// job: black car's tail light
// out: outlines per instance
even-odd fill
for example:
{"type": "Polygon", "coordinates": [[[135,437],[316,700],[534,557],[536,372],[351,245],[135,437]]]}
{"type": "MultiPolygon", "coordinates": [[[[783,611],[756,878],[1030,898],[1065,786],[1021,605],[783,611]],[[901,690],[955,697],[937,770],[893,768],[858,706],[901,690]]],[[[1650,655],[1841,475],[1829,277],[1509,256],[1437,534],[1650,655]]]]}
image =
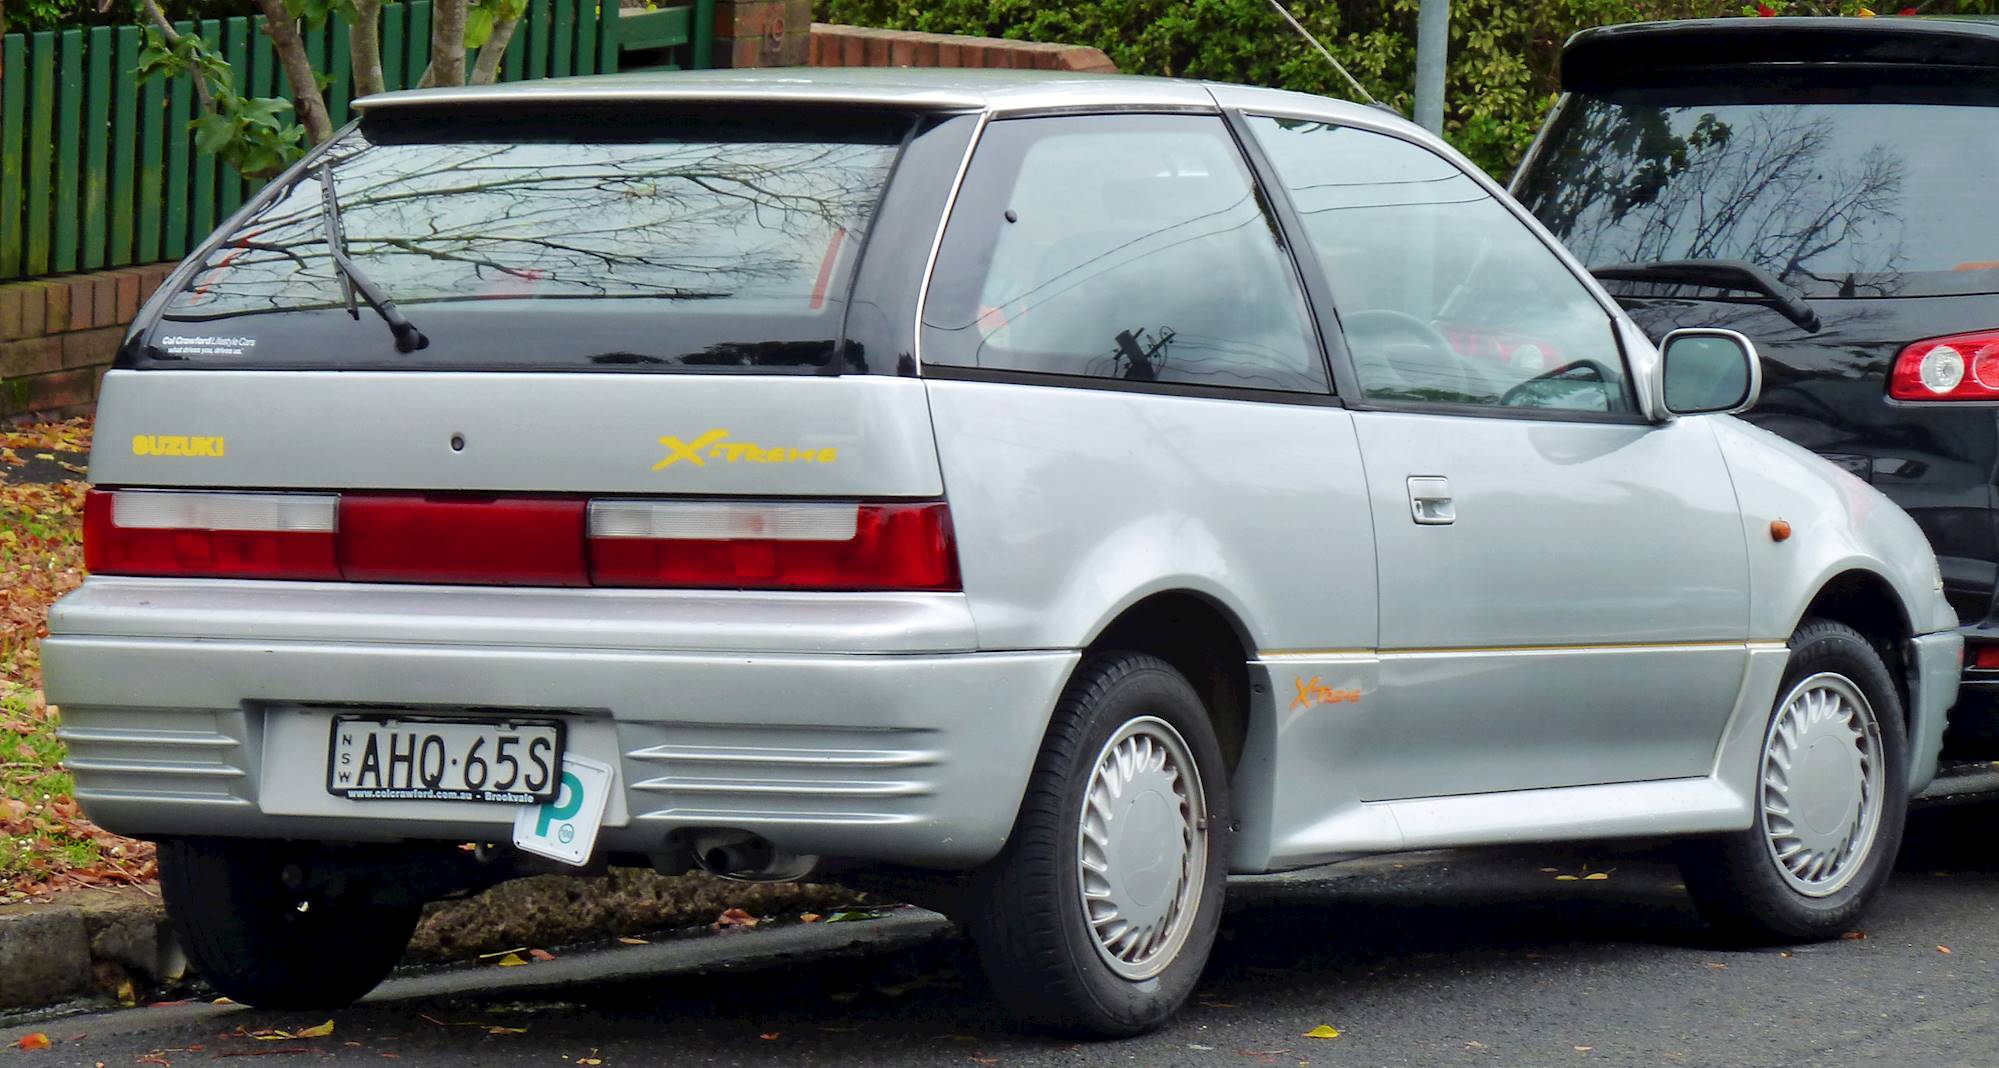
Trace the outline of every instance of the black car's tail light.
{"type": "Polygon", "coordinates": [[[1908,345],[1899,354],[1890,377],[1889,393],[1895,399],[1909,401],[1999,401],[1999,330],[1986,330],[1923,340],[1908,345]]]}

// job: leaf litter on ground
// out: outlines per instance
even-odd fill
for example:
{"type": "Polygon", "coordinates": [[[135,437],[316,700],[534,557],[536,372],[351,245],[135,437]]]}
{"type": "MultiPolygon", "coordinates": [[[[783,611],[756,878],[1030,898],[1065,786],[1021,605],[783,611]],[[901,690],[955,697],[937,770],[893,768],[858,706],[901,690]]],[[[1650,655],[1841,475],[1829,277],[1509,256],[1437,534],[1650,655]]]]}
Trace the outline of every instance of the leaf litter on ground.
{"type": "MultiPolygon", "coordinates": [[[[85,818],[73,799],[73,782],[63,764],[67,752],[56,736],[61,713],[42,698],[38,642],[45,635],[48,606],[83,581],[81,514],[86,487],[80,479],[42,485],[7,481],[0,464],[0,903],[45,898],[59,890],[83,886],[151,883],[155,877],[154,846],[108,833],[85,818]]],[[[0,429],[0,454],[88,450],[91,430],[88,419],[0,429]]]]}

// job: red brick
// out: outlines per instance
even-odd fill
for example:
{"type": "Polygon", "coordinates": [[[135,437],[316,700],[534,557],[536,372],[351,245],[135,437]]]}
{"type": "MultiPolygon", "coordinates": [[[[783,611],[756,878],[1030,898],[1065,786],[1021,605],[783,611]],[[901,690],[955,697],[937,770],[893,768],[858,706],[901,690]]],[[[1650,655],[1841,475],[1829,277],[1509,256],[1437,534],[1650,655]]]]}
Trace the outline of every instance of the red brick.
{"type": "Polygon", "coordinates": [[[69,307],[68,330],[88,330],[92,325],[95,287],[90,279],[86,278],[69,279],[69,307]]]}
{"type": "Polygon", "coordinates": [[[109,364],[115,356],[124,332],[124,327],[110,327],[61,335],[60,342],[63,368],[73,368],[109,364]]]}
{"type": "Polygon", "coordinates": [[[962,66],[962,54],[963,46],[958,42],[951,39],[938,43],[936,66],[946,68],[956,68],[962,66]]]}
{"type": "Polygon", "coordinates": [[[909,67],[914,65],[916,43],[905,36],[899,36],[889,42],[889,58],[888,65],[894,67],[909,67]]]}
{"type": "Polygon", "coordinates": [[[126,271],[118,274],[116,281],[117,288],[116,307],[117,321],[121,324],[129,323],[136,317],[141,301],[140,278],[137,272],[126,271]]]}
{"type": "Polygon", "coordinates": [[[43,374],[27,380],[27,409],[37,411],[89,403],[95,399],[99,372],[93,368],[80,368],[43,374]]]}
{"type": "Polygon", "coordinates": [[[843,38],[841,44],[841,66],[862,66],[866,64],[865,54],[866,40],[856,35],[850,35],[843,38]]]}
{"type": "Polygon", "coordinates": [[[44,281],[28,284],[23,306],[23,337],[38,337],[49,333],[48,294],[57,288],[44,281]]]}
{"type": "Polygon", "coordinates": [[[0,341],[8,341],[24,336],[24,306],[26,298],[26,286],[13,285],[0,288],[0,341]]]}
{"type": "Polygon", "coordinates": [[[55,337],[41,337],[0,343],[0,380],[15,379],[61,369],[61,342],[55,337]]]}
{"type": "Polygon", "coordinates": [[[91,277],[92,297],[92,315],[90,325],[97,327],[118,325],[118,278],[112,274],[104,274],[91,277]]]}
{"type": "Polygon", "coordinates": [[[864,65],[871,67],[881,67],[890,66],[891,42],[885,37],[870,37],[864,43],[864,65]]]}
{"type": "Polygon", "coordinates": [[[71,287],[63,281],[44,283],[46,310],[44,331],[52,334],[61,332],[69,326],[71,287]]]}

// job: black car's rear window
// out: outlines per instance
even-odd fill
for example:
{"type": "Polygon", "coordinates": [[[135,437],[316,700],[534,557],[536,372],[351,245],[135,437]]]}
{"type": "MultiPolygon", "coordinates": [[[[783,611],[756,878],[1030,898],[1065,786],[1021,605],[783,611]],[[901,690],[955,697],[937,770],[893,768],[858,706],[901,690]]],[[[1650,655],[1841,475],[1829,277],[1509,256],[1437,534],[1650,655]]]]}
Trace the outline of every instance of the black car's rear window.
{"type": "Polygon", "coordinates": [[[1763,267],[1813,297],[1877,297],[1999,292],[1999,211],[1994,211],[1993,177],[1999,170],[1999,103],[1990,93],[1898,94],[1877,86],[1866,93],[1806,88],[1727,95],[1720,87],[1698,86],[1576,95],[1568,101],[1516,189],[1523,203],[1589,266],[1692,258],[1745,260],[1763,267]]]}
{"type": "Polygon", "coordinates": [[[650,120],[633,109],[566,114],[562,121],[473,115],[374,118],[342,134],[327,155],[349,258],[430,340],[427,348],[401,355],[387,326],[364,304],[351,316],[328,247],[320,170],[311,168],[235,229],[167,303],[145,349],[150,364],[248,367],[524,369],[809,369],[823,365],[836,349],[852,269],[909,121],[888,116],[723,114],[697,118],[650,120]]]}

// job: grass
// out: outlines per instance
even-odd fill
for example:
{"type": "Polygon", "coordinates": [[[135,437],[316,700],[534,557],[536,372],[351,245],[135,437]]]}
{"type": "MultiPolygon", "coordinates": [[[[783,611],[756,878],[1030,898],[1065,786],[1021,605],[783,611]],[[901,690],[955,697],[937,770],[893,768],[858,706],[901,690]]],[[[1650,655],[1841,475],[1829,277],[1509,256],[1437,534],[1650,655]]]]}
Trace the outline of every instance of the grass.
{"type": "Polygon", "coordinates": [[[88,448],[90,428],[86,421],[76,420],[0,432],[0,902],[47,895],[65,886],[144,881],[151,875],[151,846],[111,835],[87,821],[72,798],[73,780],[63,766],[65,751],[56,734],[61,713],[45,703],[40,687],[39,639],[45,636],[48,605],[80,583],[84,576],[81,513],[86,487],[82,482],[30,483],[8,478],[11,471],[26,464],[20,453],[47,456],[88,448]]]}

